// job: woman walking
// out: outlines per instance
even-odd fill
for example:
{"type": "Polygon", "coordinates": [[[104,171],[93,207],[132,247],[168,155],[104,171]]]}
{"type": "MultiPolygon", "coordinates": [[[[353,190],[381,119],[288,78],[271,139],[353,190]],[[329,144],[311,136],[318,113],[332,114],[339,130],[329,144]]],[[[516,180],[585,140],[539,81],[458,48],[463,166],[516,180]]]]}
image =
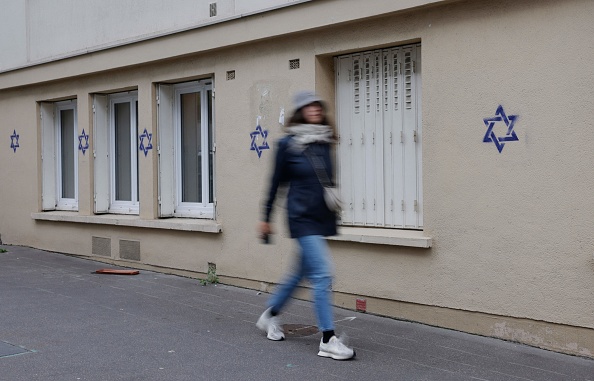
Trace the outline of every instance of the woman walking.
{"type": "Polygon", "coordinates": [[[333,266],[325,237],[336,235],[336,214],[328,208],[324,199],[323,176],[327,179],[333,179],[333,170],[330,153],[330,146],[335,140],[334,128],[327,123],[325,103],[312,92],[304,91],[296,94],[294,98],[294,113],[288,122],[287,135],[278,142],[276,158],[259,233],[264,240],[272,233],[270,222],[274,202],[279,186],[288,184],[287,209],[290,234],[298,243],[300,249],[297,267],[277,289],[268,302],[268,309],[261,315],[256,324],[258,328],[266,332],[268,339],[278,341],[285,338],[278,316],[302,279],[306,278],[312,285],[315,310],[318,326],[323,336],[320,343],[318,355],[344,361],[355,356],[354,350],[343,344],[335,334],[331,298],[331,289],[333,266]]]}

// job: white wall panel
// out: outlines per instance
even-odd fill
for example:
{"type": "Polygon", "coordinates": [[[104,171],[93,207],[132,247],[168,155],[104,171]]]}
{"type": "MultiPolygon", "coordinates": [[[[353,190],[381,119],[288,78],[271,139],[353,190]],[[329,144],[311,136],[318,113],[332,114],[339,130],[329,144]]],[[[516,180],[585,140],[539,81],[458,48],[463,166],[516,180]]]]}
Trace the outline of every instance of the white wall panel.
{"type": "Polygon", "coordinates": [[[19,0],[2,0],[0,8],[0,72],[21,65],[27,61],[27,51],[26,12],[25,1],[19,0]]]}
{"type": "Polygon", "coordinates": [[[257,12],[294,3],[301,3],[308,0],[130,0],[123,1],[119,0],[30,0],[26,2],[21,0],[3,0],[0,15],[0,72],[31,64],[53,60],[113,46],[137,41],[160,35],[193,28],[238,16],[257,12]],[[217,15],[210,17],[210,3],[217,3],[217,15]]]}

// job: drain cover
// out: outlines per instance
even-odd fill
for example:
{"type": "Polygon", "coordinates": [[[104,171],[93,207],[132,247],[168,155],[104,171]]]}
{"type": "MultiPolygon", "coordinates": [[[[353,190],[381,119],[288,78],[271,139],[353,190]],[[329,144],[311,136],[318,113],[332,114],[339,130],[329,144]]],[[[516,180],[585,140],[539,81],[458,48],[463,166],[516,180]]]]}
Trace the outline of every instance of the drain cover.
{"type": "Polygon", "coordinates": [[[284,324],[283,326],[284,332],[288,335],[295,337],[301,337],[310,336],[318,333],[317,327],[309,325],[299,324],[284,324]]]}
{"type": "Polygon", "coordinates": [[[0,341],[0,358],[3,357],[15,355],[29,352],[29,351],[23,348],[10,344],[0,341]]]}

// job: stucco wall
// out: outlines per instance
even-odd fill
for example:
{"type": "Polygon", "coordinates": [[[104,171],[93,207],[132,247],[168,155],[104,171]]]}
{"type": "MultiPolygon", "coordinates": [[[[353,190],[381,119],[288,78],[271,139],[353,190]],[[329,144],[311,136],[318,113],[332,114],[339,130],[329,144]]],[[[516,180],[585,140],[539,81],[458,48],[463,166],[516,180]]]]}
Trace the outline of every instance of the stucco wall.
{"type": "MultiPolygon", "coordinates": [[[[140,240],[143,263],[206,273],[208,261],[216,263],[219,275],[274,283],[290,263],[294,246],[287,238],[281,206],[277,208],[275,245],[262,246],[254,235],[264,189],[274,150],[264,151],[261,159],[250,149],[250,135],[259,114],[272,142],[283,135],[278,122],[280,108],[290,109],[290,94],[302,88],[315,88],[332,100],[333,85],[332,57],[341,53],[420,42],[423,60],[423,177],[425,234],[432,238],[433,246],[429,249],[336,242],[331,242],[337,273],[334,290],[343,293],[594,329],[594,265],[592,229],[594,210],[592,164],[594,77],[590,63],[594,61],[594,3],[588,0],[545,1],[463,1],[461,2],[325,28],[153,63],[0,92],[0,135],[5,142],[0,152],[2,214],[0,232],[3,242],[90,256],[92,236],[110,237],[115,251],[119,239],[140,240]],[[92,131],[89,93],[139,87],[140,127],[156,134],[153,83],[214,75],[215,87],[217,221],[224,227],[221,234],[178,232],[166,230],[34,221],[30,215],[39,209],[39,154],[37,101],[78,96],[78,130],[92,131]],[[517,115],[515,130],[519,141],[507,142],[500,154],[494,143],[483,142],[487,128],[482,119],[493,117],[500,104],[508,115],[517,115]],[[20,135],[18,152],[8,148],[7,140],[15,128],[20,135]],[[288,59],[301,58],[301,69],[288,70],[288,59]],[[236,80],[226,81],[226,71],[235,70],[236,80]]],[[[156,215],[156,150],[140,158],[141,200],[141,217],[152,218],[156,215]]],[[[92,159],[79,153],[80,214],[92,211],[92,159]]],[[[160,41],[84,58],[99,67],[111,59],[125,60],[138,52],[153,54],[160,41]]],[[[200,33],[182,36],[185,45],[200,39],[200,33]]],[[[283,24],[291,15],[282,11],[274,21],[283,24]]],[[[581,349],[581,354],[592,355],[594,348],[581,349]]]]}

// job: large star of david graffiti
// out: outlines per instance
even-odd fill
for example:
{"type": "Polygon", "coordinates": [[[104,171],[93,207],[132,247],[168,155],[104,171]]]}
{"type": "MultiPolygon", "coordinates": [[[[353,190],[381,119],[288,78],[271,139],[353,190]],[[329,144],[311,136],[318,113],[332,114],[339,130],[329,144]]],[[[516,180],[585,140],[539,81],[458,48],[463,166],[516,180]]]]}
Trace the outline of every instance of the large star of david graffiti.
{"type": "Polygon", "coordinates": [[[86,150],[90,149],[89,148],[89,135],[85,133],[85,131],[83,128],[82,134],[78,136],[79,142],[79,144],[78,149],[85,155],[86,150]],[[84,139],[85,143],[83,145],[83,141],[84,139]]]}
{"type": "Polygon", "coordinates": [[[255,150],[259,158],[261,157],[262,151],[270,148],[266,140],[267,139],[268,131],[266,130],[262,130],[261,126],[257,124],[255,131],[251,132],[250,135],[252,139],[251,144],[250,150],[255,150]],[[259,137],[263,138],[262,144],[258,145],[256,141],[259,137]]]}
{"type": "Polygon", "coordinates": [[[152,133],[148,133],[146,127],[143,132],[139,137],[140,142],[139,149],[140,150],[144,152],[145,157],[147,156],[149,149],[150,151],[153,147],[152,142],[152,133]],[[148,139],[148,143],[145,147],[144,143],[144,139],[148,139]]]}
{"type": "Polygon", "coordinates": [[[519,140],[514,130],[514,125],[517,119],[518,115],[507,115],[500,104],[495,113],[495,117],[484,118],[484,122],[487,127],[487,131],[482,141],[487,143],[492,142],[494,143],[500,153],[501,153],[506,142],[515,141],[519,140]],[[502,122],[507,126],[507,133],[503,136],[497,137],[494,131],[493,131],[496,124],[502,122]]]}
{"type": "Polygon", "coordinates": [[[13,130],[13,134],[9,137],[11,138],[11,143],[10,148],[13,149],[14,153],[16,153],[17,148],[20,147],[19,142],[19,136],[16,132],[16,130],[13,130]]]}

